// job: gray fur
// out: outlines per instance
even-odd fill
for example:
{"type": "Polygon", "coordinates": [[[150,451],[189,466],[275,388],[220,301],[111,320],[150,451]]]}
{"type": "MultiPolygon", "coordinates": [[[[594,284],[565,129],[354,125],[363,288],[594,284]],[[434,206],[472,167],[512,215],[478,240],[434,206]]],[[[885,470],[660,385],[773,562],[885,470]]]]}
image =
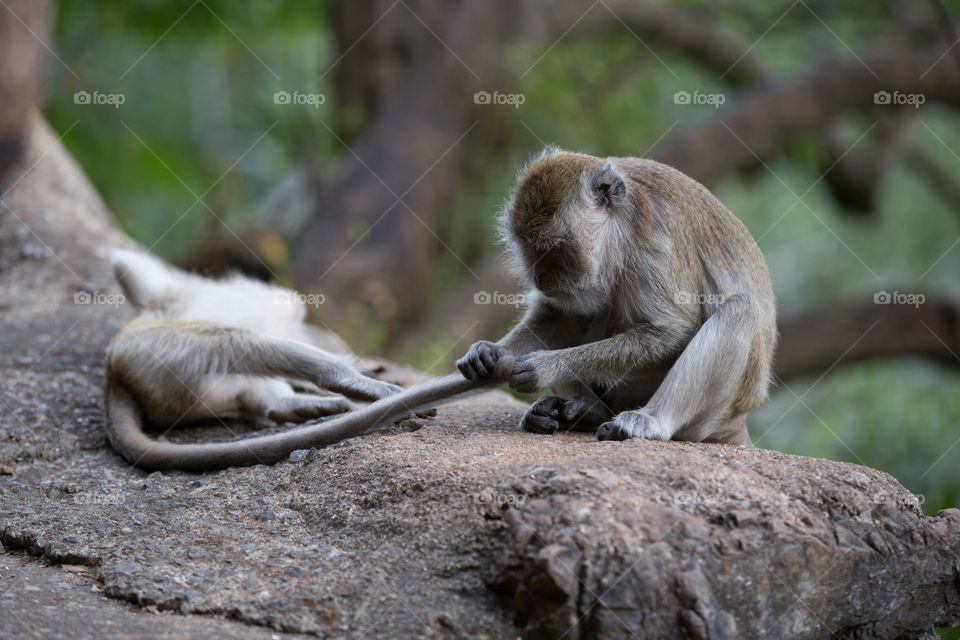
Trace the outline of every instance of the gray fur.
{"type": "Polygon", "coordinates": [[[509,384],[522,393],[550,389],[555,393],[533,405],[520,424],[529,430],[548,432],[561,428],[596,429],[599,439],[650,438],[749,444],[745,414],[766,400],[776,339],[775,305],[770,278],[760,250],[742,223],[702,185],[668,166],[640,158],[599,158],[563,150],[539,155],[519,173],[516,189],[505,206],[499,225],[514,274],[529,288],[527,315],[499,343],[477,342],[457,365],[467,378],[482,378],[481,361],[488,370],[500,356],[517,358],[509,384]]]}

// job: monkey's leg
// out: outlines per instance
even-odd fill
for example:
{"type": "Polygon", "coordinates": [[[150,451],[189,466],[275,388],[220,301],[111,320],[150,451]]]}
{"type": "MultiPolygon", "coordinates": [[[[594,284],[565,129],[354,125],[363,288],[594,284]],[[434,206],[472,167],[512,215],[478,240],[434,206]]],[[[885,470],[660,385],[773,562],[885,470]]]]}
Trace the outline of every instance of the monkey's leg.
{"type": "Polygon", "coordinates": [[[355,407],[343,396],[324,396],[306,393],[296,393],[289,383],[283,379],[238,375],[211,375],[204,377],[199,388],[200,402],[196,403],[190,418],[221,418],[238,414],[256,417],[266,417],[278,423],[291,422],[303,422],[324,416],[344,412],[355,407]]]}
{"type": "Polygon", "coordinates": [[[611,413],[601,401],[591,394],[580,394],[567,398],[556,396],[545,396],[541,398],[530,407],[521,419],[520,427],[524,430],[536,433],[550,434],[559,429],[567,431],[595,431],[601,424],[610,419],[611,413]]]}
{"type": "Polygon", "coordinates": [[[251,384],[241,391],[239,397],[242,411],[255,416],[264,416],[278,423],[300,423],[329,415],[346,412],[355,407],[343,396],[324,396],[308,393],[296,393],[287,381],[279,379],[251,379],[251,384]]]}
{"type": "MultiPolygon", "coordinates": [[[[350,401],[341,396],[326,396],[308,392],[296,392],[294,386],[317,389],[313,383],[301,385],[277,378],[267,378],[238,375],[213,377],[219,379],[216,385],[209,383],[208,388],[217,389],[220,394],[238,398],[241,412],[256,416],[265,416],[278,423],[302,423],[322,417],[349,411],[356,408],[350,401]],[[234,382],[228,384],[226,378],[234,382]]],[[[329,378],[324,387],[344,392],[362,399],[377,399],[394,394],[393,389],[401,389],[395,385],[366,377],[349,368],[342,378],[329,378]]],[[[436,416],[436,408],[424,408],[406,417],[428,418],[436,416]]],[[[303,377],[303,371],[289,373],[303,377]]]]}
{"type": "Polygon", "coordinates": [[[256,336],[246,333],[245,339],[254,341],[249,345],[238,344],[235,350],[238,356],[232,364],[233,372],[255,375],[274,376],[297,380],[305,380],[325,389],[363,400],[376,400],[390,396],[402,390],[399,386],[364,376],[339,357],[307,344],[294,341],[256,336]]]}
{"type": "Polygon", "coordinates": [[[724,425],[737,426],[737,433],[722,433],[722,441],[742,442],[746,439],[745,422],[735,422],[740,416],[732,414],[731,409],[747,369],[750,350],[758,331],[760,311],[748,295],[742,294],[729,297],[702,326],[671,368],[663,382],[644,408],[621,412],[612,421],[602,424],[597,432],[598,440],[619,440],[634,438],[669,440],[675,437],[689,441],[720,440],[721,433],[713,433],[724,425]]]}
{"type": "Polygon", "coordinates": [[[273,421],[280,423],[298,423],[310,421],[321,417],[346,412],[355,407],[345,398],[341,396],[322,396],[311,394],[294,394],[281,399],[269,407],[266,411],[266,416],[273,421]]]}

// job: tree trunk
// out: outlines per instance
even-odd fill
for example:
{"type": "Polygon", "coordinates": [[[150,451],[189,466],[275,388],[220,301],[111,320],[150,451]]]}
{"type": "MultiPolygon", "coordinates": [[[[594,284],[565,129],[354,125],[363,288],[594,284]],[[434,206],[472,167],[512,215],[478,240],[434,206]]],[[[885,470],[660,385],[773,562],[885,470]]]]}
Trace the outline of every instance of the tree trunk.
{"type": "Polygon", "coordinates": [[[20,159],[31,112],[38,101],[40,87],[43,76],[42,63],[45,51],[43,41],[46,37],[49,7],[47,0],[7,0],[0,8],[0,189],[4,189],[6,172],[20,159]]]}

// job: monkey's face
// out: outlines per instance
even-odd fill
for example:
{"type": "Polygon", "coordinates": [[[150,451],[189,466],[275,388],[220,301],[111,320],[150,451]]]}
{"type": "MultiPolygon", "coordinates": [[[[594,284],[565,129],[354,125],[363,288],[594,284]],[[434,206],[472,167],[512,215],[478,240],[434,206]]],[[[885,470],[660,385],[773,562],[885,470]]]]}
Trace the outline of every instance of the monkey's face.
{"type": "Polygon", "coordinates": [[[534,161],[520,177],[515,191],[504,212],[501,225],[516,274],[560,307],[583,312],[596,311],[608,298],[609,281],[602,272],[604,229],[611,221],[613,198],[618,205],[623,199],[625,187],[621,181],[612,188],[606,174],[613,171],[600,160],[587,155],[549,150],[534,161]]]}
{"type": "Polygon", "coordinates": [[[559,298],[576,290],[587,274],[587,264],[579,241],[569,223],[567,210],[576,195],[578,178],[582,163],[571,154],[554,153],[536,163],[521,177],[507,212],[507,232],[524,267],[522,276],[548,298],[559,298]]]}
{"type": "Polygon", "coordinates": [[[562,242],[547,248],[532,246],[527,249],[525,258],[529,266],[529,271],[535,287],[547,297],[562,299],[565,295],[577,292],[585,283],[588,278],[587,265],[575,243],[569,242],[562,242]]]}

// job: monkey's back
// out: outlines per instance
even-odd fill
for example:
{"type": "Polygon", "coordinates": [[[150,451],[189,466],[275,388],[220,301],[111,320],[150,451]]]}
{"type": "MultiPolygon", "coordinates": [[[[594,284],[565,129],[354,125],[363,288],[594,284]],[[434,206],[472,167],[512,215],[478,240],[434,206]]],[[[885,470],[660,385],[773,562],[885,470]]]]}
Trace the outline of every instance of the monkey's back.
{"type": "Polygon", "coordinates": [[[744,224],[715,196],[702,184],[673,167],[649,159],[625,157],[609,159],[628,170],[634,193],[643,194],[636,206],[649,212],[642,219],[655,229],[641,228],[640,233],[651,233],[670,239],[674,270],[696,274],[711,282],[706,288],[718,290],[703,292],[725,295],[740,293],[757,293],[758,302],[773,301],[772,284],[764,258],[756,242],[744,224]]]}

